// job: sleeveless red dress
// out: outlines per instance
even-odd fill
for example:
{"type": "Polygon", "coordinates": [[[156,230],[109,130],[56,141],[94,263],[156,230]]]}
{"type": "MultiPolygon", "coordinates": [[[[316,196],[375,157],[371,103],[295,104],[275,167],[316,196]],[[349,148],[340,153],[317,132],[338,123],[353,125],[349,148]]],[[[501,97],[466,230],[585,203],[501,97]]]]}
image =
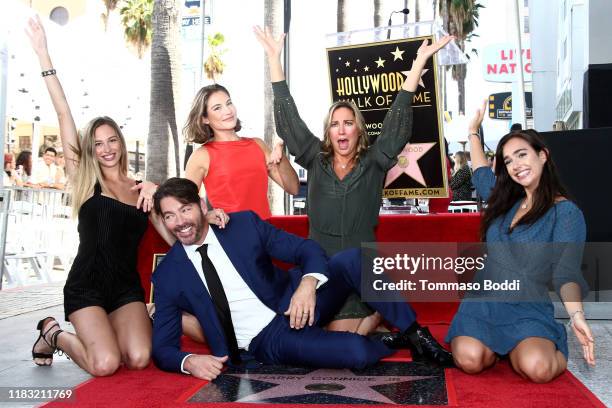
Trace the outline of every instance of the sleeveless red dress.
{"type": "Polygon", "coordinates": [[[212,141],[205,144],[210,160],[208,172],[203,181],[206,191],[208,201],[215,208],[222,208],[226,213],[248,210],[253,210],[261,219],[269,219],[271,215],[267,196],[268,186],[268,172],[264,153],[255,140],[248,138],[243,138],[237,141],[212,141]]]}

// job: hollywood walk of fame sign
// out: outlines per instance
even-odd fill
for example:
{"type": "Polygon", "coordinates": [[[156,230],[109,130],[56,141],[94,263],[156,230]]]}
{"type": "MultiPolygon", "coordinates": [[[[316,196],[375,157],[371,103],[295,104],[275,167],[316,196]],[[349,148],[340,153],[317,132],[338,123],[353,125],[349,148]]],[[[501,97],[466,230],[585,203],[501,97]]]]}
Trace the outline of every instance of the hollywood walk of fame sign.
{"type": "Polygon", "coordinates": [[[334,369],[321,369],[281,366],[264,366],[254,370],[228,369],[212,382],[205,385],[188,400],[188,402],[223,402],[301,404],[391,404],[448,405],[444,370],[421,363],[397,362],[384,362],[362,370],[334,369]]]}
{"type": "MultiPolygon", "coordinates": [[[[372,143],[380,134],[384,118],[400,89],[421,44],[429,36],[356,45],[328,48],[327,51],[332,100],[352,100],[363,114],[369,138],[372,143]]],[[[437,65],[433,57],[426,64],[413,99],[413,127],[410,142],[398,156],[398,164],[388,172],[384,185],[383,197],[390,198],[448,197],[447,175],[438,92],[437,65]]]]}

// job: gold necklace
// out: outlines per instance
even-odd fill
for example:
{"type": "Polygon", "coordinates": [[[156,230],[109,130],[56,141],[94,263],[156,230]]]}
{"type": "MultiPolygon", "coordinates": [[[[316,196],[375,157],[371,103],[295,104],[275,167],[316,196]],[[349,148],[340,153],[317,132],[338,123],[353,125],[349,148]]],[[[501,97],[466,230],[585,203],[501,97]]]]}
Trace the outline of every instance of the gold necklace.
{"type": "MultiPolygon", "coordinates": [[[[342,164],[337,163],[339,167],[344,170],[349,166],[354,159],[354,157],[353,157],[346,162],[348,163],[342,164]]],[[[335,167],[336,163],[336,160],[333,160],[332,163],[335,167]]]]}
{"type": "Polygon", "coordinates": [[[522,209],[527,209],[528,207],[527,199],[526,197],[522,205],[521,206],[522,209]]]}

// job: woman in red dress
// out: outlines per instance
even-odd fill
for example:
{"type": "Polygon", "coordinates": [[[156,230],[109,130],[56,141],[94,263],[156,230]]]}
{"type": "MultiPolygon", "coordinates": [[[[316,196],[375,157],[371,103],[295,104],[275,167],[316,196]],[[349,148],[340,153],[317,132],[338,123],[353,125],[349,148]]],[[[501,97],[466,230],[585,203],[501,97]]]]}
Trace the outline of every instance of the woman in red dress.
{"type": "Polygon", "coordinates": [[[269,177],[290,194],[298,194],[299,181],[296,173],[286,157],[282,156],[282,144],[277,145],[272,152],[261,138],[241,138],[237,133],[241,128],[236,109],[226,88],[216,83],[202,88],[195,97],[184,132],[188,140],[203,145],[191,155],[186,168],[186,177],[199,185],[204,184],[208,201],[214,208],[221,208],[227,212],[253,210],[263,219],[268,219],[271,215],[267,195],[269,177]]]}

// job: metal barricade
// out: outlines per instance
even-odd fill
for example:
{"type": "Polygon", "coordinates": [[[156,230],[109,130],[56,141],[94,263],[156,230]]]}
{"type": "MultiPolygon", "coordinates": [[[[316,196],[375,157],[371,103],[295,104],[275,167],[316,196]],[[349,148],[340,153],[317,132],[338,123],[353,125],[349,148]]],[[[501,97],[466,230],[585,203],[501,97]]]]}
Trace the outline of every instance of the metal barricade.
{"type": "Polygon", "coordinates": [[[22,286],[34,283],[40,283],[63,279],[71,265],[78,245],[77,222],[71,218],[70,193],[62,190],[10,187],[2,189],[0,211],[1,219],[0,254],[2,258],[2,268],[0,274],[0,290],[4,282],[6,287],[22,286]],[[64,269],[64,272],[55,272],[56,265],[64,269]]]}

